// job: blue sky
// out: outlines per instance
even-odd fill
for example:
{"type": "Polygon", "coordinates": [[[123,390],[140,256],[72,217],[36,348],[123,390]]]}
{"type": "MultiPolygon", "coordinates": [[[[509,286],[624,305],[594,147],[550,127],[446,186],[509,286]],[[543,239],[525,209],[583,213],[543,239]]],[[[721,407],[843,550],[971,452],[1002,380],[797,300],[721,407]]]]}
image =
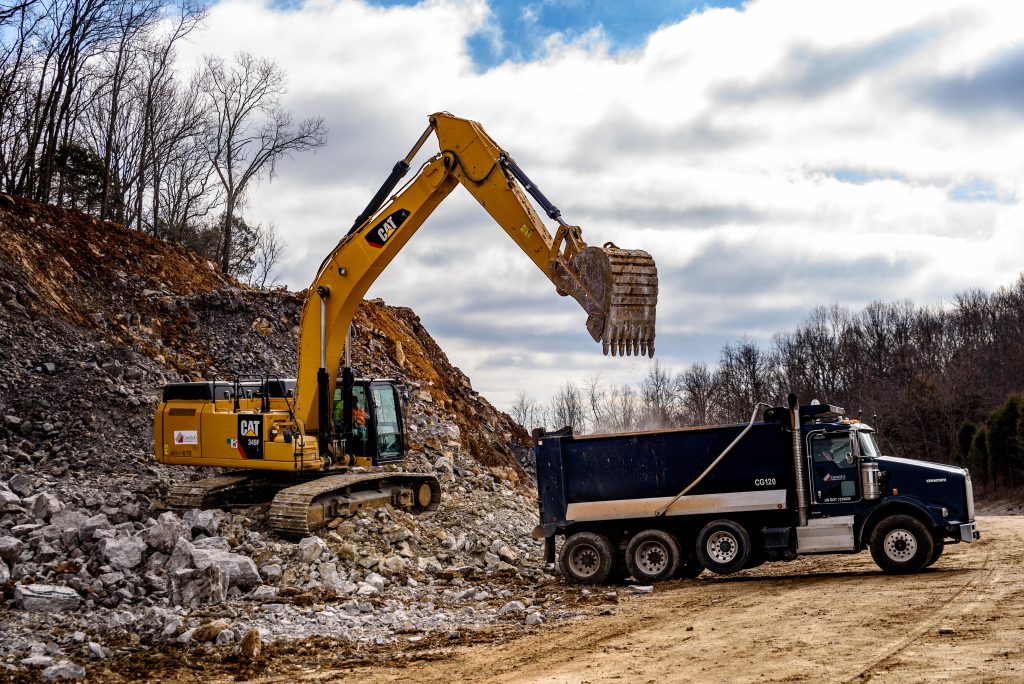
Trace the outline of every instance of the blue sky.
{"type": "MultiPolygon", "coordinates": [[[[542,0],[538,2],[510,2],[506,0],[493,0],[489,3],[492,16],[489,26],[492,30],[479,31],[469,36],[467,41],[471,56],[479,68],[486,69],[506,61],[524,62],[544,55],[545,41],[554,33],[561,34],[570,42],[595,29],[599,29],[607,40],[612,53],[639,48],[653,31],[665,25],[681,21],[693,12],[709,7],[740,7],[740,1],[644,0],[637,2],[618,2],[611,0],[542,0]]],[[[419,5],[416,0],[376,0],[370,4],[382,7],[419,5]]]]}

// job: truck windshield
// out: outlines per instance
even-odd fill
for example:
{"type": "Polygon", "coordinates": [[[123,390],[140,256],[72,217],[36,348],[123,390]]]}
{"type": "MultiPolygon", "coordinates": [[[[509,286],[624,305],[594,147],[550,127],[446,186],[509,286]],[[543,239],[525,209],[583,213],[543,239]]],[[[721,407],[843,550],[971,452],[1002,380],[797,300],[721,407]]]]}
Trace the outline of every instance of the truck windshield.
{"type": "Polygon", "coordinates": [[[862,432],[857,432],[861,457],[862,456],[872,458],[882,456],[873,437],[870,433],[862,432]]]}

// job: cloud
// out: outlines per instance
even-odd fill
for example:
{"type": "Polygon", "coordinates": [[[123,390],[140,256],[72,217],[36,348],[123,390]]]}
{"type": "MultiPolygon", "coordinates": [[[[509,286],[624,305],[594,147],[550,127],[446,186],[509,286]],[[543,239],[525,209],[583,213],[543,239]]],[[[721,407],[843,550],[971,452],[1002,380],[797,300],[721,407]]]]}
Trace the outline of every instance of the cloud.
{"type": "MultiPolygon", "coordinates": [[[[249,219],[274,222],[289,241],[284,278],[294,289],[308,286],[315,269],[423,129],[431,112],[445,110],[481,122],[593,245],[607,242],[651,252],[661,277],[657,355],[669,365],[716,360],[720,346],[746,334],[759,341],[798,323],[816,305],[837,302],[855,309],[876,298],[941,303],[966,287],[994,288],[1017,277],[1024,248],[1024,175],[1018,155],[1023,146],[1024,4],[962,0],[852,3],[820,0],[753,0],[739,10],[708,8],[662,26],[623,51],[609,32],[584,30],[530,35],[548,47],[525,46],[518,59],[486,68],[473,61],[473,42],[485,36],[510,54],[515,50],[484,0],[430,0],[411,6],[379,8],[354,0],[314,0],[286,9],[251,0],[227,0],[212,6],[206,26],[181,53],[184,64],[209,51],[228,56],[241,48],[276,60],[290,73],[288,105],[298,117],[323,116],[332,133],[328,147],[280,164],[278,177],[253,189],[244,212],[249,219]]],[[[480,392],[502,405],[522,388],[543,399],[567,380],[581,381],[598,369],[611,382],[639,381],[647,361],[604,358],[583,327],[585,317],[575,302],[556,296],[551,285],[464,189],[456,188],[369,291],[390,303],[411,306],[480,392]]],[[[426,148],[414,162],[414,169],[433,153],[426,148]]]]}
{"type": "Polygon", "coordinates": [[[917,94],[930,102],[942,112],[974,120],[981,116],[1010,116],[1016,118],[1024,118],[1024,48],[1018,48],[994,56],[978,69],[964,74],[935,76],[922,79],[914,89],[917,94]]]}

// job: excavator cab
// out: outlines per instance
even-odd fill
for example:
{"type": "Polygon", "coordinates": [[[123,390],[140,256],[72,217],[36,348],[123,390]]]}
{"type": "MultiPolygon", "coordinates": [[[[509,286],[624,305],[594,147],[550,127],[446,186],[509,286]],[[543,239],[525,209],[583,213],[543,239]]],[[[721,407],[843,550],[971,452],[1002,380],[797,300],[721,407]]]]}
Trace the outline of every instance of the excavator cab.
{"type": "Polygon", "coordinates": [[[352,457],[354,465],[372,466],[401,462],[405,454],[404,428],[401,399],[394,380],[354,378],[351,389],[352,403],[350,420],[346,421],[345,402],[341,385],[335,389],[332,416],[336,433],[344,440],[345,454],[352,457]]]}

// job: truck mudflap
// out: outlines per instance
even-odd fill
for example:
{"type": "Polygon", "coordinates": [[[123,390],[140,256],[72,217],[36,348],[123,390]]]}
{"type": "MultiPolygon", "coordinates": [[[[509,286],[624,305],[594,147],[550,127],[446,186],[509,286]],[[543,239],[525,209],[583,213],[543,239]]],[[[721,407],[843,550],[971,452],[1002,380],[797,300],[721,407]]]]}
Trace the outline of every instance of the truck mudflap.
{"type": "Polygon", "coordinates": [[[976,529],[976,524],[973,520],[972,522],[959,525],[960,541],[970,543],[980,539],[980,532],[976,529]]]}

